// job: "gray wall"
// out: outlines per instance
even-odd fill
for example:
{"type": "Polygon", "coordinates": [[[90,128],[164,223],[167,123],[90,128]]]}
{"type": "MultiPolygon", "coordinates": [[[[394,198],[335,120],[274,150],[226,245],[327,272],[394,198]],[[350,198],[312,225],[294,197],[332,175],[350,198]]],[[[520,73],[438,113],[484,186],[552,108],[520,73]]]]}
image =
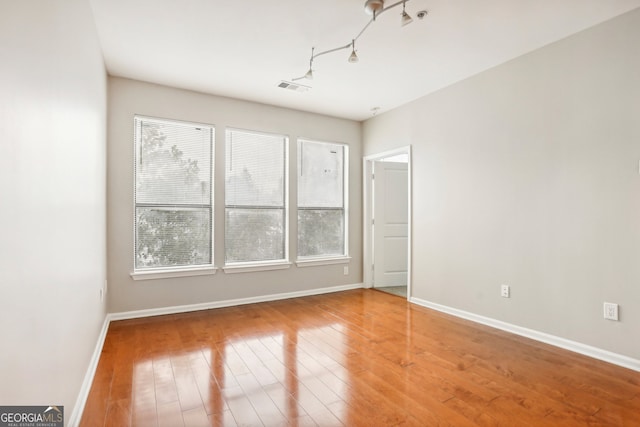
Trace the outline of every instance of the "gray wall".
{"type": "Polygon", "coordinates": [[[636,359],[640,358],[640,71],[640,8],[629,13],[497,67],[365,122],[362,130],[365,156],[395,147],[413,144],[413,191],[413,295],[418,298],[616,352],[636,359]],[[620,322],[603,320],[603,301],[620,303],[620,322]],[[512,285],[512,299],[501,299],[499,289],[502,283],[512,285]]]}
{"type": "MultiPolygon", "coordinates": [[[[120,78],[109,77],[108,207],[108,254],[109,312],[118,312],[214,302],[292,292],[303,291],[362,282],[361,167],[361,124],[357,122],[187,91],[120,78]],[[294,265],[286,270],[228,274],[221,270],[213,276],[186,277],[136,281],[130,277],[133,267],[133,211],[133,119],[135,114],[212,124],[216,127],[216,184],[215,204],[223,207],[224,157],[224,127],[229,127],[284,134],[289,136],[292,150],[290,154],[291,171],[296,171],[295,138],[300,137],[348,144],[350,148],[350,194],[349,253],[352,258],[348,275],[343,275],[343,265],[334,265],[299,268],[294,265]]],[[[222,239],[224,217],[220,210],[216,210],[215,224],[218,235],[215,239],[215,258],[219,267],[224,261],[222,239]]],[[[290,252],[295,253],[296,218],[295,211],[297,189],[294,174],[291,181],[290,252]]]]}
{"type": "Polygon", "coordinates": [[[99,300],[106,274],[106,76],[89,4],[84,0],[4,1],[0,4],[0,190],[1,199],[0,220],[0,336],[2,340],[0,355],[0,404],[5,405],[64,405],[67,421],[72,413],[105,317],[105,304],[99,300]]]}

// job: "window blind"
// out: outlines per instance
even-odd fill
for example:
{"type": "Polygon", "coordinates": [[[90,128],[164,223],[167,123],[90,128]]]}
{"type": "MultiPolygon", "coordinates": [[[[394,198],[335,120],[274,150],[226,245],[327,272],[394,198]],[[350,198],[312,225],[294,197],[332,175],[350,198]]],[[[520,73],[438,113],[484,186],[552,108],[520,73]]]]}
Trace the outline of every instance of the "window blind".
{"type": "Polygon", "coordinates": [[[212,193],[212,147],[214,139],[214,128],[210,126],[140,117],[135,117],[135,268],[140,269],[203,265],[212,264],[212,222],[213,218],[212,193]]]}
{"type": "Polygon", "coordinates": [[[303,140],[298,140],[298,257],[314,257],[346,255],[346,226],[345,193],[347,146],[340,144],[303,140]]]}
{"type": "Polygon", "coordinates": [[[281,260],[286,258],[286,164],[288,139],[284,136],[228,129],[226,133],[225,160],[225,263],[281,260]]]}

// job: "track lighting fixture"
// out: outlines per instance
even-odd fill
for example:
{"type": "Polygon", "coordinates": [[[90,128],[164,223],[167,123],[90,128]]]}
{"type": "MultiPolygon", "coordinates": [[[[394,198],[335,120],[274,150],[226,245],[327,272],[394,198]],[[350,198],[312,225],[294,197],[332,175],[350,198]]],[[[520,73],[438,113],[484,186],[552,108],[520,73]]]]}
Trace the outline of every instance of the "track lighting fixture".
{"type": "MultiPolygon", "coordinates": [[[[355,43],[370,25],[383,13],[397,6],[402,5],[401,26],[405,26],[411,23],[413,20],[410,15],[406,12],[405,7],[406,3],[411,0],[402,0],[385,7],[384,0],[366,0],[364,6],[365,12],[372,15],[372,17],[357,35],[353,38],[351,42],[345,45],[330,49],[315,54],[315,48],[312,48],[311,56],[309,62],[309,70],[303,76],[291,79],[294,81],[302,79],[313,79],[313,63],[314,59],[320,56],[345,49],[351,48],[352,52],[348,58],[348,62],[355,63],[359,61],[355,48],[355,43]]],[[[425,16],[427,11],[423,11],[425,16]]]]}

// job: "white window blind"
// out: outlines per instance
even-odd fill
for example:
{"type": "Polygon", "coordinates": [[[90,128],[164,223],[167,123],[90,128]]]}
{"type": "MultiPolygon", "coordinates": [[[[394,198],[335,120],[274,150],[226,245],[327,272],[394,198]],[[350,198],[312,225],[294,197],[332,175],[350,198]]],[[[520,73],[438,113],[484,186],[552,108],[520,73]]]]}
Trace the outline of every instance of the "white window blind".
{"type": "Polygon", "coordinates": [[[213,217],[212,194],[212,147],[214,139],[214,128],[210,126],[140,117],[135,118],[135,269],[144,269],[212,265],[212,225],[213,217]]]}
{"type": "Polygon", "coordinates": [[[348,154],[348,146],[337,144],[304,140],[298,140],[298,257],[317,257],[346,255],[346,206],[345,189],[347,177],[346,169],[348,154]]]}
{"type": "Polygon", "coordinates": [[[288,138],[284,136],[235,130],[226,130],[225,189],[225,263],[230,263],[284,260],[287,256],[286,245],[286,163],[288,138]]]}

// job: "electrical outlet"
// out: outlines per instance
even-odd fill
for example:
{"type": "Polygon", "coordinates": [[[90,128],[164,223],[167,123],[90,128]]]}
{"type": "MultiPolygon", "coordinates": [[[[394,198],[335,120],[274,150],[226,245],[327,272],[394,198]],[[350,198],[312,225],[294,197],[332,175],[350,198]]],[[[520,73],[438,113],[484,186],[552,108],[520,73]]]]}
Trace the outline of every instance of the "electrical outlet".
{"type": "Polygon", "coordinates": [[[619,309],[619,308],[618,304],[605,302],[604,305],[604,318],[610,320],[618,321],[619,319],[618,313],[619,309]]]}
{"type": "Polygon", "coordinates": [[[504,298],[510,298],[510,286],[508,285],[501,285],[501,296],[504,298]]]}
{"type": "Polygon", "coordinates": [[[103,301],[104,295],[103,289],[101,287],[99,293],[100,297],[100,301],[103,301]]]}
{"type": "Polygon", "coordinates": [[[349,274],[349,268],[348,266],[344,266],[343,269],[343,273],[345,276],[349,274]]]}

